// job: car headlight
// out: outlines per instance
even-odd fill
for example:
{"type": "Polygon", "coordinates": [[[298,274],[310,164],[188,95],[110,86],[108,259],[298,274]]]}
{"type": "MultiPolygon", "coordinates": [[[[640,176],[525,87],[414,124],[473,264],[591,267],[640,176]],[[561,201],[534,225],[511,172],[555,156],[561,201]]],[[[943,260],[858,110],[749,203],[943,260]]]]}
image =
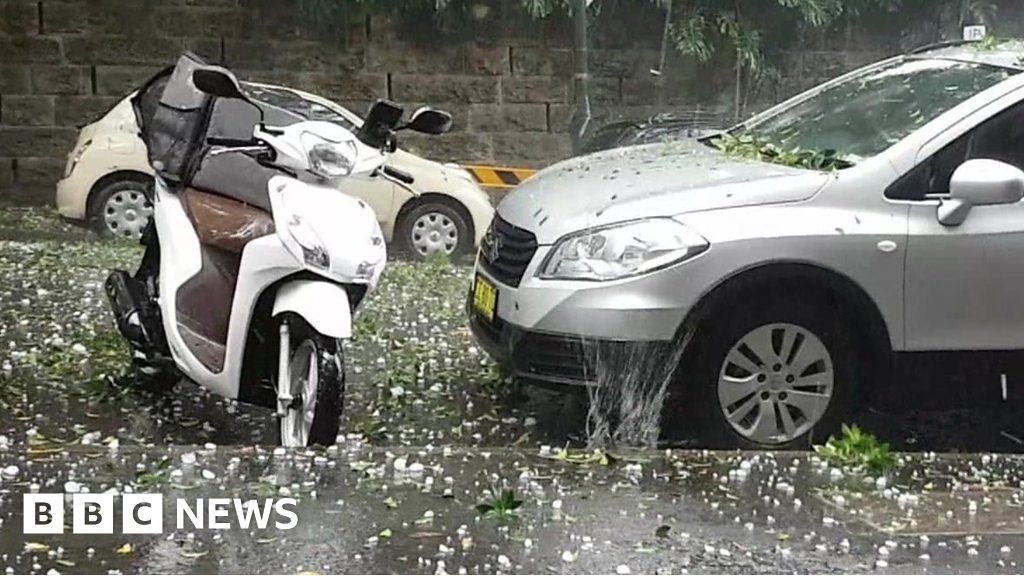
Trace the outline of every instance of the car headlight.
{"type": "Polygon", "coordinates": [[[292,214],[287,226],[288,232],[302,250],[303,259],[306,264],[322,270],[330,269],[330,257],[320,237],[309,223],[296,214],[292,214]]]}
{"type": "Polygon", "coordinates": [[[69,157],[68,161],[65,167],[64,178],[66,178],[70,176],[77,165],[92,142],[92,139],[84,141],[81,145],[77,147],[69,157]]]}
{"type": "Polygon", "coordinates": [[[554,279],[604,281],[617,279],[644,273],[671,265],[705,251],[709,245],[706,239],[678,222],[667,218],[652,218],[582,231],[565,237],[559,240],[540,268],[538,276],[543,279],[554,279]]]}
{"type": "Polygon", "coordinates": [[[310,170],[315,173],[326,178],[332,179],[350,175],[357,161],[358,153],[356,144],[352,139],[340,142],[334,142],[323,138],[315,134],[307,132],[302,135],[301,140],[307,154],[310,170]]]}

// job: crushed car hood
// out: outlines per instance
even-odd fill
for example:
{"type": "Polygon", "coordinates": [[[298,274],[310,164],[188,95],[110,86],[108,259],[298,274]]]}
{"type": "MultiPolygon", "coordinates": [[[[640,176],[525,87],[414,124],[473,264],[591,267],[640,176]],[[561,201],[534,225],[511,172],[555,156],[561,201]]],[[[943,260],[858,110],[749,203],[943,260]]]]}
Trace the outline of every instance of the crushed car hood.
{"type": "Polygon", "coordinates": [[[535,233],[540,244],[551,244],[563,235],[592,227],[644,217],[669,216],[702,210],[799,201],[813,196],[832,176],[826,173],[730,157],[695,140],[687,140],[616,149],[571,159],[554,165],[538,173],[507,196],[496,211],[506,221],[535,233]]]}

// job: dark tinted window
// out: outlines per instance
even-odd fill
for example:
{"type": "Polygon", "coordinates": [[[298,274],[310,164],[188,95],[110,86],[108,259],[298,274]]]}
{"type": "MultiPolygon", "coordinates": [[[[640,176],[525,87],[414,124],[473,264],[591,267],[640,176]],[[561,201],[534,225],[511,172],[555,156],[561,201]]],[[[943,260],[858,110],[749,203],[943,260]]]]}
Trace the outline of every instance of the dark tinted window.
{"type": "Polygon", "coordinates": [[[950,180],[954,171],[966,160],[982,158],[1000,160],[1024,169],[1024,104],[1017,104],[995,116],[954,141],[920,164],[891,186],[886,193],[889,198],[909,200],[921,200],[927,196],[948,194],[950,180]]]}

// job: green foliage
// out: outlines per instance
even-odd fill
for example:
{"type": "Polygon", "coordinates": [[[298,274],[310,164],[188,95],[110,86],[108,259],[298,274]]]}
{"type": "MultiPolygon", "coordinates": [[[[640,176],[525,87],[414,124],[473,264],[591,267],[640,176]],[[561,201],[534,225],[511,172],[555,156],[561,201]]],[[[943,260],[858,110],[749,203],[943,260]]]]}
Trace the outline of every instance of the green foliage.
{"type": "Polygon", "coordinates": [[[518,509],[523,505],[523,500],[517,497],[514,490],[510,489],[506,489],[501,491],[492,490],[492,497],[486,501],[478,504],[474,507],[477,513],[486,518],[491,518],[503,520],[512,518],[518,516],[518,509]]]}
{"type": "Polygon", "coordinates": [[[863,431],[856,425],[843,425],[840,438],[830,437],[824,446],[814,446],[815,451],[821,456],[833,464],[858,468],[862,468],[875,473],[884,472],[896,466],[896,458],[890,451],[888,444],[880,442],[872,434],[863,431]]]}
{"type": "Polygon", "coordinates": [[[992,51],[996,50],[1001,46],[1009,41],[1009,39],[997,37],[997,36],[989,34],[982,39],[981,41],[974,44],[974,48],[980,51],[992,51]]]}
{"type": "Polygon", "coordinates": [[[171,466],[172,462],[170,458],[164,456],[153,469],[147,470],[141,470],[136,473],[135,486],[142,488],[151,488],[168,482],[170,478],[171,466]]]}
{"type": "Polygon", "coordinates": [[[849,168],[853,163],[843,158],[834,149],[820,150],[812,150],[795,147],[789,148],[748,133],[739,135],[723,134],[715,137],[709,142],[721,151],[730,156],[800,168],[825,171],[849,168]]]}

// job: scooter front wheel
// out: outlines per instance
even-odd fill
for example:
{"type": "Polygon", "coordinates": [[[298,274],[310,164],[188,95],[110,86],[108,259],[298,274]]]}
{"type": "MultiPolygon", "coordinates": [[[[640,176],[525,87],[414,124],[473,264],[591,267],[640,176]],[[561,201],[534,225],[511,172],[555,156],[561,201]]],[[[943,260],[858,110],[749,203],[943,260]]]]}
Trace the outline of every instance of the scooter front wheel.
{"type": "Polygon", "coordinates": [[[339,428],[344,402],[345,378],[345,367],[342,348],[337,341],[318,333],[300,318],[289,317],[290,341],[296,344],[289,347],[289,387],[292,399],[283,416],[278,419],[280,445],[287,447],[301,447],[315,445],[331,445],[335,443],[339,428]]]}

